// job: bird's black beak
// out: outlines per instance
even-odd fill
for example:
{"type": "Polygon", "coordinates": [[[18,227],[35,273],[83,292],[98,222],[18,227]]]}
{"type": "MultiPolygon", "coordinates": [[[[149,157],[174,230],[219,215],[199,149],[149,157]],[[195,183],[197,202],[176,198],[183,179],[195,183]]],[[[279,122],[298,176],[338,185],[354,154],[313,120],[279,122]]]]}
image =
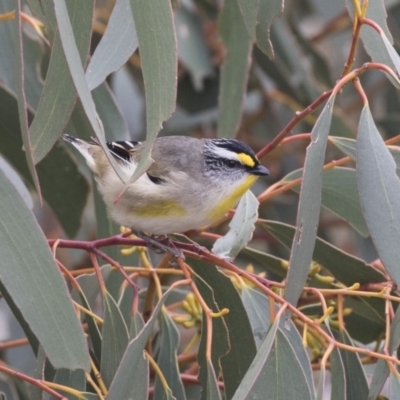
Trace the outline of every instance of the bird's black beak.
{"type": "Polygon", "coordinates": [[[252,175],[262,176],[266,176],[269,175],[269,170],[265,167],[262,165],[260,164],[256,166],[249,171],[252,175]]]}

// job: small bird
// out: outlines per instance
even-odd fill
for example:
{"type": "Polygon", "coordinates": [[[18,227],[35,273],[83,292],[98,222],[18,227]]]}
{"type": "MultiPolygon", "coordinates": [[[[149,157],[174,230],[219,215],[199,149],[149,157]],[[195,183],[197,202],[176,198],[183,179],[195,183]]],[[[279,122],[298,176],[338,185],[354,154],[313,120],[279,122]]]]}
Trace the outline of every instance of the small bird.
{"type": "MultiPolygon", "coordinates": [[[[268,169],[260,164],[252,149],[242,142],[234,139],[199,139],[182,136],[159,137],[154,141],[151,156],[155,161],[145,173],[128,187],[118,201],[116,200],[124,190],[125,186],[110,164],[103,150],[95,139],[92,143],[64,134],[62,139],[73,144],[84,157],[90,169],[94,172],[99,189],[112,217],[118,224],[130,227],[132,231],[142,238],[146,235],[165,235],[189,231],[211,224],[216,221],[237,204],[242,195],[254,184],[258,176],[269,175],[268,169]]],[[[107,147],[119,163],[127,181],[133,174],[140,159],[144,146],[142,142],[126,141],[107,142],[107,147]]]]}

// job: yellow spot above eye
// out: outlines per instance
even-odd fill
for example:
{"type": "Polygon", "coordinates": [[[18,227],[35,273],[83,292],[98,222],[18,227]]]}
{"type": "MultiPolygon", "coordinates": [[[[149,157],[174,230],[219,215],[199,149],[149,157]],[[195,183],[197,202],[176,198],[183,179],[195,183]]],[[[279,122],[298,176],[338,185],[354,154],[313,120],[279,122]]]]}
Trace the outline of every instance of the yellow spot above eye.
{"type": "Polygon", "coordinates": [[[236,205],[240,199],[249,188],[254,184],[257,179],[257,176],[252,175],[248,176],[242,184],[236,187],[230,195],[219,202],[216,207],[209,212],[209,217],[212,221],[216,221],[232,208],[236,206],[236,205]]]}
{"type": "Polygon", "coordinates": [[[136,214],[143,218],[159,218],[178,217],[186,215],[186,211],[181,205],[176,202],[168,200],[162,200],[160,201],[156,201],[144,206],[136,207],[132,207],[132,211],[136,214]]]}
{"type": "Polygon", "coordinates": [[[242,164],[249,167],[254,167],[255,163],[255,162],[252,157],[247,154],[243,153],[242,153],[237,154],[237,155],[242,164]]]}

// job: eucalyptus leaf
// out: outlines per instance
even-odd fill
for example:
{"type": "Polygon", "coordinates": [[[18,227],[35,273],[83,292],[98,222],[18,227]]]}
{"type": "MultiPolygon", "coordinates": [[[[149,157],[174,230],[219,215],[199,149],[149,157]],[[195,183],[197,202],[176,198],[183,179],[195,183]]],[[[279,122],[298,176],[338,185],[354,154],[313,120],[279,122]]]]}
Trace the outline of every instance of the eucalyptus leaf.
{"type": "Polygon", "coordinates": [[[296,225],[296,231],[291,250],[285,297],[289,303],[296,305],[302,291],[308,275],[314,249],[321,204],[322,175],[321,173],[325,157],[326,144],[329,133],[335,95],[331,95],[317,120],[311,134],[311,143],[307,148],[306,158],[304,166],[303,180],[300,195],[296,225]]]}
{"type": "Polygon", "coordinates": [[[357,180],[360,200],[366,222],[376,249],[388,273],[396,283],[400,283],[400,270],[398,264],[398,260],[400,256],[398,244],[400,240],[400,209],[398,200],[400,196],[400,180],[396,173],[396,164],[376,127],[369,109],[366,105],[361,114],[357,139],[357,180]]]}
{"type": "Polygon", "coordinates": [[[251,240],[255,227],[255,223],[258,217],[258,210],[259,202],[252,192],[249,189],[241,198],[237,207],[236,212],[229,225],[230,229],[226,235],[218,239],[214,244],[212,248],[212,252],[225,259],[232,261],[246,245],[251,240]]]}
{"type": "Polygon", "coordinates": [[[111,385],[124,353],[128,344],[128,331],[124,320],[119,309],[112,296],[107,291],[103,296],[103,304],[104,312],[102,334],[102,338],[101,361],[100,370],[102,378],[107,387],[111,385]]]}
{"type": "Polygon", "coordinates": [[[31,212],[27,207],[14,187],[5,177],[0,170],[0,213],[2,217],[0,223],[0,257],[3,261],[0,273],[0,279],[16,306],[20,311],[32,331],[42,345],[52,365],[57,368],[64,368],[89,370],[89,356],[82,328],[77,318],[64,280],[54,260],[45,238],[31,212]]]}
{"type": "Polygon", "coordinates": [[[252,45],[252,40],[248,33],[245,23],[244,23],[238,3],[236,0],[225,2],[219,21],[219,30],[227,53],[221,68],[221,72],[219,94],[218,137],[234,137],[240,124],[242,106],[244,100],[250,65],[252,45]],[[235,85],[231,84],[235,81],[235,85]]]}
{"type": "MultiPolygon", "coordinates": [[[[362,212],[358,195],[355,169],[339,167],[334,168],[323,172],[322,181],[322,191],[321,196],[322,205],[350,224],[360,234],[365,237],[369,236],[369,232],[364,219],[362,212]]],[[[303,170],[296,170],[283,178],[283,182],[290,182],[300,177],[303,170]]],[[[299,186],[294,186],[292,190],[299,192],[299,186]]]]}
{"type": "Polygon", "coordinates": [[[175,108],[177,81],[177,53],[173,19],[172,7],[170,3],[163,0],[148,0],[144,2],[140,0],[131,0],[131,7],[135,24],[139,47],[146,97],[146,124],[147,128],[146,143],[139,163],[129,181],[131,183],[138,179],[152,164],[151,149],[154,141],[164,121],[170,117],[175,108]]]}
{"type": "Polygon", "coordinates": [[[101,39],[92,56],[86,71],[86,78],[90,91],[99,86],[106,78],[109,74],[118,70],[126,63],[129,58],[136,50],[138,46],[138,42],[129,0],[116,0],[115,4],[108,22],[106,30],[101,39]]]}

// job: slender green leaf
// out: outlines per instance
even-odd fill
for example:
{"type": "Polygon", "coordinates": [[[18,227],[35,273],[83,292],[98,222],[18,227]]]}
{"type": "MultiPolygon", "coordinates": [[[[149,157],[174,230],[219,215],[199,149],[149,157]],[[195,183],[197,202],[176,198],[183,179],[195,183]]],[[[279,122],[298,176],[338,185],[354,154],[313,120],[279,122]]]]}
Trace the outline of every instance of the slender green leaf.
{"type": "MultiPolygon", "coordinates": [[[[52,44],[52,50],[43,90],[37,110],[34,119],[30,128],[33,152],[35,163],[41,161],[50,150],[64,128],[69,119],[76,100],[76,92],[69,67],[64,54],[60,37],[61,32],[56,30],[52,44]]],[[[71,35],[71,40],[76,41],[77,53],[77,61],[80,65],[86,58],[89,50],[91,34],[94,1],[68,0],[68,13],[65,9],[66,16],[70,15],[72,24],[71,35]]],[[[47,12],[47,8],[44,8],[48,23],[55,24],[54,11],[47,12]]],[[[51,6],[53,2],[47,2],[47,6],[51,6]]],[[[48,29],[53,30],[53,26],[47,26],[48,29]]]]}
{"type": "Polygon", "coordinates": [[[390,391],[389,392],[389,399],[392,400],[399,400],[400,398],[400,380],[398,374],[396,375],[393,373],[390,374],[389,387],[390,391]]]}
{"type": "Polygon", "coordinates": [[[331,121],[333,105],[335,98],[333,94],[328,100],[315,125],[311,134],[311,142],[307,149],[303,178],[299,202],[295,237],[292,243],[286,289],[285,298],[291,304],[296,305],[305,284],[312,259],[315,244],[317,227],[318,225],[321,205],[322,169],[325,157],[325,152],[331,121]]]}
{"type": "MultiPolygon", "coordinates": [[[[392,48],[393,39],[386,22],[387,14],[384,2],[380,0],[378,1],[372,1],[368,3],[366,18],[370,19],[379,25],[383,32],[381,36],[379,34],[375,29],[368,25],[363,24],[360,36],[366,51],[374,62],[381,63],[388,66],[394,70],[398,69],[393,62],[394,61],[391,52],[395,50],[392,48]],[[384,44],[382,47],[382,41],[383,40],[384,44]]],[[[350,14],[351,18],[354,18],[354,4],[352,0],[346,0],[346,4],[350,14]]],[[[394,79],[389,75],[391,81],[399,87],[400,83],[394,79]]]]}
{"type": "Polygon", "coordinates": [[[109,390],[107,400],[116,400],[132,398],[136,400],[148,400],[148,362],[144,357],[144,350],[148,339],[153,329],[161,309],[172,290],[168,290],[163,296],[157,304],[150,319],[133,340],[130,341],[122,359],[109,390]],[[135,374],[132,374],[132,366],[135,366],[135,374]]]}
{"type": "MultiPolygon", "coordinates": [[[[38,103],[42,88],[42,84],[40,75],[37,66],[41,61],[43,57],[43,50],[40,41],[30,35],[23,34],[22,39],[24,62],[24,86],[27,105],[32,110],[36,108],[38,103]]],[[[4,21],[0,25],[0,35],[1,39],[0,54],[0,80],[7,89],[16,96],[19,71],[16,67],[16,60],[18,56],[19,48],[16,42],[18,37],[15,33],[15,25],[18,21],[4,21]]],[[[0,3],[0,15],[9,12],[15,9],[15,0],[2,0],[0,3]]]]}
{"type": "Polygon", "coordinates": [[[53,366],[57,368],[68,368],[72,369],[81,368],[85,370],[89,370],[89,357],[83,332],[75,313],[65,282],[55,263],[46,241],[33,216],[20,197],[16,190],[0,170],[0,213],[2,217],[0,223],[0,257],[3,261],[0,273],[0,280],[13,300],[36,337],[43,346],[48,357],[53,366]]]}
{"type": "MultiPolygon", "coordinates": [[[[85,391],[86,385],[86,380],[84,371],[80,369],[74,371],[65,369],[58,369],[55,375],[54,381],[53,382],[82,392],[85,391]]],[[[77,397],[67,392],[62,392],[66,399],[71,400],[76,400],[77,397]]],[[[51,399],[53,400],[55,399],[52,395],[51,399]]]]}
{"type": "Polygon", "coordinates": [[[19,119],[22,136],[26,159],[40,202],[42,202],[42,197],[40,185],[34,161],[33,150],[29,129],[28,114],[25,92],[25,87],[24,80],[25,76],[24,67],[25,69],[24,60],[24,54],[22,33],[21,0],[16,0],[16,14],[14,19],[15,33],[17,40],[17,48],[15,64],[16,64],[18,71],[16,92],[17,92],[18,107],[19,119]]]}
{"type": "Polygon", "coordinates": [[[284,2],[283,0],[260,0],[260,4],[257,15],[256,34],[256,44],[271,60],[274,59],[274,52],[271,40],[270,39],[270,32],[272,24],[277,18],[281,16],[283,12],[284,2]]]}
{"type": "MultiPolygon", "coordinates": [[[[216,352],[213,362],[215,374],[219,373],[218,366],[216,367],[217,358],[219,353],[221,358],[220,363],[224,380],[226,398],[231,398],[239,385],[256,354],[256,349],[253,334],[249,320],[239,294],[229,278],[219,272],[217,268],[200,261],[191,260],[190,265],[197,275],[196,282],[201,293],[210,308],[214,309],[216,304],[218,309],[229,308],[229,313],[223,316],[223,323],[216,321],[222,318],[213,318],[213,345],[212,350],[216,352]],[[230,347],[228,354],[225,341],[226,329],[228,330],[230,347]],[[212,293],[209,292],[211,287],[212,293]],[[240,320],[240,324],[236,323],[240,320]]],[[[205,335],[202,335],[202,343],[204,343],[205,335]]],[[[202,332],[206,332],[204,326],[202,332]]],[[[206,364],[201,364],[206,368],[206,364]]],[[[203,355],[199,361],[203,359],[203,355]]]]}
{"type": "Polygon", "coordinates": [[[218,386],[218,382],[216,374],[212,363],[208,360],[207,361],[206,365],[207,371],[207,384],[203,389],[202,395],[204,399],[222,400],[221,393],[218,386]]]}
{"type": "MultiPolygon", "coordinates": [[[[342,361],[345,374],[346,386],[345,384],[346,394],[345,399],[366,399],[368,395],[368,385],[364,370],[360,360],[358,354],[347,350],[339,349],[340,356],[342,361]]],[[[333,330],[332,329],[335,339],[349,346],[353,346],[355,345],[346,331],[340,332],[333,330]]]]}
{"type": "Polygon", "coordinates": [[[400,209],[398,200],[400,196],[400,182],[396,172],[396,165],[375,125],[367,105],[363,110],[360,119],[357,140],[357,179],[360,199],[365,219],[378,254],[390,276],[395,282],[400,284],[400,270],[398,264],[398,260],[400,256],[398,243],[400,239],[400,209]]]}
{"type": "MultiPolygon", "coordinates": [[[[46,360],[46,356],[42,346],[39,345],[38,351],[37,352],[36,361],[33,373],[33,377],[34,379],[43,380],[44,378],[44,371],[46,360]]],[[[30,400],[43,400],[43,394],[42,390],[38,387],[34,385],[30,385],[30,400]]]]}
{"type": "Polygon", "coordinates": [[[210,60],[209,51],[205,42],[201,22],[197,14],[189,10],[182,5],[182,6],[174,12],[175,20],[179,60],[188,71],[191,77],[194,88],[199,91],[203,89],[203,80],[207,77],[213,75],[213,69],[210,60]]]}
{"type": "Polygon", "coordinates": [[[94,101],[92,97],[86,81],[79,53],[75,41],[73,31],[67,10],[65,0],[54,0],[55,13],[62,46],[63,50],[69,69],[74,85],[91,126],[111,165],[120,178],[124,176],[114,157],[110,153],[106,145],[103,125],[97,113],[94,101]]]}
{"type": "Polygon", "coordinates": [[[255,223],[258,217],[258,210],[259,202],[252,192],[249,190],[241,198],[234,216],[229,225],[230,229],[226,235],[218,239],[214,244],[212,248],[212,252],[218,255],[222,258],[227,259],[232,261],[246,245],[251,240],[255,227],[255,223]]]}
{"type": "Polygon", "coordinates": [[[264,391],[263,384],[266,380],[264,368],[269,357],[274,350],[273,349],[279,325],[279,319],[278,317],[270,327],[267,334],[252,363],[246,374],[240,384],[232,399],[233,400],[256,399],[257,393],[270,393],[271,387],[266,387],[264,391]]]}
{"type": "Polygon", "coordinates": [[[276,257],[272,255],[249,247],[245,247],[242,253],[258,263],[257,267],[261,268],[264,270],[272,272],[283,278],[286,277],[288,261],[284,259],[276,257]]]}
{"type": "MultiPolygon", "coordinates": [[[[229,349],[229,334],[224,320],[221,316],[220,318],[212,318],[212,326],[211,361],[213,370],[215,375],[218,376],[221,369],[221,357],[228,353],[229,349]]],[[[208,322],[203,313],[203,314],[201,333],[201,339],[197,358],[200,368],[198,378],[203,388],[212,387],[212,382],[208,382],[210,370],[208,366],[209,360],[206,359],[207,324],[208,322]]],[[[219,312],[221,309],[214,296],[215,293],[207,282],[198,276],[195,276],[196,285],[205,302],[213,312],[219,312]]],[[[206,393],[203,389],[201,400],[207,400],[206,393]]],[[[191,261],[191,267],[196,270],[196,265],[200,265],[196,261],[194,265],[191,261]]],[[[208,264],[206,268],[210,267],[208,264]]]]}
{"type": "Polygon", "coordinates": [[[221,70],[219,98],[218,137],[234,137],[241,121],[241,112],[247,85],[251,57],[250,56],[252,48],[252,40],[248,33],[237,1],[227,1],[220,16],[219,25],[220,34],[226,49],[226,55],[221,70]]]}
{"type": "Polygon", "coordinates": [[[109,387],[121,362],[121,359],[127,347],[129,338],[127,328],[122,315],[113,297],[107,292],[106,293],[103,298],[103,306],[104,312],[102,332],[102,342],[101,359],[100,372],[103,380],[107,387],[109,387]]]}
{"type": "MultiPolygon", "coordinates": [[[[388,364],[385,360],[378,360],[371,382],[369,391],[368,400],[374,400],[378,396],[382,389],[385,383],[390,372],[388,364]]],[[[394,354],[397,350],[400,344],[400,307],[398,307],[396,311],[395,315],[392,321],[390,329],[389,354],[394,354]]]]}
{"type": "MultiPolygon", "coordinates": [[[[342,251],[336,247],[321,239],[317,238],[312,259],[319,264],[331,272],[336,279],[348,286],[350,286],[357,282],[361,284],[367,284],[371,282],[385,282],[385,276],[373,267],[362,260],[342,251]]],[[[289,249],[292,244],[293,238],[295,234],[295,227],[274,221],[264,221],[263,227],[267,230],[289,249]]]]}
{"type": "MultiPolygon", "coordinates": [[[[358,195],[356,179],[356,169],[337,167],[323,172],[322,183],[322,205],[347,222],[364,237],[369,236],[369,232],[364,219],[362,212],[358,195]]],[[[287,175],[283,180],[286,183],[301,177],[302,170],[297,170],[287,175]]],[[[291,189],[299,193],[299,185],[291,189]]]]}
{"type": "MultiPolygon", "coordinates": [[[[174,323],[165,310],[161,310],[159,317],[160,323],[160,347],[157,359],[157,363],[164,376],[169,387],[173,398],[185,400],[186,398],[180,374],[177,358],[177,350],[179,343],[179,333],[174,323]]],[[[157,375],[155,380],[154,389],[154,398],[163,398],[165,391],[157,375]]]]}
{"type": "Polygon", "coordinates": [[[164,121],[170,117],[175,108],[177,71],[177,53],[172,8],[170,1],[158,0],[131,0],[131,6],[138,39],[146,97],[146,123],[147,129],[146,144],[139,163],[129,182],[135,181],[149,168],[153,161],[150,156],[152,145],[164,121]]]}
{"type": "Polygon", "coordinates": [[[126,63],[129,58],[137,49],[138,43],[129,0],[117,0],[115,4],[108,22],[106,30],[91,59],[87,68],[86,75],[87,82],[90,90],[92,90],[99,86],[106,78],[109,74],[118,70],[126,63]]]}

